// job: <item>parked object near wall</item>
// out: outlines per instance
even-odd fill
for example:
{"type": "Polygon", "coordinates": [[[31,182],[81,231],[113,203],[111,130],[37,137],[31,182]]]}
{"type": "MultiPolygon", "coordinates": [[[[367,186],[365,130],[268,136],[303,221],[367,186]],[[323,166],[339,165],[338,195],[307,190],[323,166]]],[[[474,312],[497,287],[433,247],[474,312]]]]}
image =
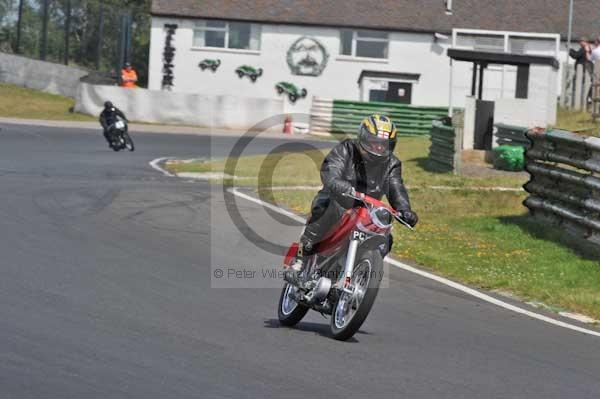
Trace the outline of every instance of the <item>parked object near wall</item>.
{"type": "Polygon", "coordinates": [[[394,103],[378,102],[363,102],[334,100],[317,97],[313,97],[313,102],[311,110],[311,133],[316,134],[356,134],[359,124],[367,116],[375,113],[387,115],[396,123],[399,135],[424,135],[429,133],[432,127],[432,122],[448,114],[448,108],[442,107],[420,107],[394,103]]]}
{"type": "Polygon", "coordinates": [[[118,87],[93,85],[81,83],[76,103],[75,111],[95,116],[99,114],[105,101],[110,100],[124,112],[130,120],[141,122],[198,126],[225,129],[247,130],[264,121],[268,121],[266,128],[280,129],[283,124],[283,117],[284,108],[282,100],[233,96],[217,96],[179,93],[141,89],[137,90],[129,90],[118,87]]]}
{"type": "Polygon", "coordinates": [[[5,53],[0,53],[0,82],[8,83],[33,89],[74,98],[76,97],[80,78],[86,76],[89,72],[83,69],[28,58],[5,53]]]}
{"type": "Polygon", "coordinates": [[[501,145],[493,149],[494,157],[493,164],[495,169],[516,172],[524,170],[524,154],[525,150],[524,147],[509,145],[501,145]]]}
{"type": "Polygon", "coordinates": [[[449,172],[458,173],[460,166],[461,154],[460,141],[456,133],[456,129],[452,126],[445,125],[440,121],[433,121],[430,133],[431,146],[430,146],[428,159],[429,167],[438,172],[449,172]]]}
{"type": "Polygon", "coordinates": [[[600,138],[580,136],[566,131],[552,130],[546,132],[538,133],[531,131],[526,134],[533,146],[526,152],[526,170],[531,174],[531,180],[523,187],[531,195],[523,202],[533,215],[557,225],[565,231],[600,245],[600,179],[594,175],[600,172],[600,138]]]}

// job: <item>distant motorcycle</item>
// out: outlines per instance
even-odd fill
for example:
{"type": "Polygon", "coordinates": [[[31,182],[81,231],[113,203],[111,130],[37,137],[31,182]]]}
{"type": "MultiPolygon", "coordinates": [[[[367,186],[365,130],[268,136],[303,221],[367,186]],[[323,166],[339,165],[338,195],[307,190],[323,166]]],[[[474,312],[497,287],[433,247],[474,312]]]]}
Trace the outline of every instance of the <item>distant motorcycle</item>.
{"type": "MultiPolygon", "coordinates": [[[[382,202],[363,194],[349,195],[345,196],[355,199],[359,205],[346,211],[341,220],[325,237],[318,245],[314,255],[306,259],[297,286],[287,280],[280,296],[278,315],[280,323],[285,326],[292,326],[298,323],[310,309],[317,311],[324,315],[331,315],[330,327],[333,338],[340,340],[348,340],[357,332],[367,317],[375,300],[383,274],[383,257],[389,250],[391,229],[394,218],[408,228],[412,229],[402,218],[401,214],[382,202]]],[[[289,249],[284,261],[284,266],[288,267],[294,263],[299,244],[294,242],[289,249]]]]}
{"type": "Polygon", "coordinates": [[[119,117],[110,130],[111,132],[111,140],[110,145],[112,149],[116,152],[126,149],[130,151],[134,151],[135,147],[133,142],[128,132],[128,126],[126,121],[120,118],[119,117]]]}

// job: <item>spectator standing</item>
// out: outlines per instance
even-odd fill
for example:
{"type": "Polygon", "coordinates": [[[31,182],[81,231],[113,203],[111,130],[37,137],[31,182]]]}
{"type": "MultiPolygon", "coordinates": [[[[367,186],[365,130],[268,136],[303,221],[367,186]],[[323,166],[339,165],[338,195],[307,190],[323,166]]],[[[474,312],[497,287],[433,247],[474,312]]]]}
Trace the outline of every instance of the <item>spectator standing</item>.
{"type": "Polygon", "coordinates": [[[127,62],[121,72],[121,87],[128,88],[137,88],[136,84],[138,80],[138,77],[136,72],[133,68],[131,64],[127,62]]]}
{"type": "Polygon", "coordinates": [[[592,51],[591,58],[592,63],[596,64],[596,61],[600,60],[600,37],[599,35],[596,39],[595,43],[595,47],[592,51]]]}
{"type": "MultiPolygon", "coordinates": [[[[590,81],[594,82],[594,75],[593,68],[594,70],[593,53],[592,46],[590,40],[585,36],[580,39],[580,47],[578,50],[572,49],[570,51],[569,56],[575,60],[575,70],[579,64],[583,66],[584,74],[589,74],[590,81]]],[[[586,97],[588,104],[592,102],[592,89],[591,87],[586,97]]],[[[573,77],[573,84],[575,84],[575,74],[573,77]]],[[[598,45],[598,40],[595,44],[598,45]]],[[[600,53],[596,54],[600,55],[600,53]]]]}
{"type": "Polygon", "coordinates": [[[593,65],[592,62],[592,47],[590,41],[587,37],[582,37],[579,42],[580,46],[579,50],[571,49],[570,55],[575,61],[576,65],[582,64],[587,72],[591,74],[593,65]]]}

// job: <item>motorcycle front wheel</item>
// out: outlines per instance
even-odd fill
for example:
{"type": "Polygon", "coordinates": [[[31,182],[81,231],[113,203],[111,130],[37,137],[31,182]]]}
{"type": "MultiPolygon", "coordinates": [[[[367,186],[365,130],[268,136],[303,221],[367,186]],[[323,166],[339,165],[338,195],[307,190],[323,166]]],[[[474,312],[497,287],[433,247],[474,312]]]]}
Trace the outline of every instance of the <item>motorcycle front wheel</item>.
{"type": "Polygon", "coordinates": [[[383,274],[383,260],[379,251],[367,251],[358,255],[354,269],[351,284],[354,288],[353,293],[342,292],[339,297],[334,307],[330,322],[330,327],[333,339],[345,341],[352,337],[359,329],[366,319],[375,301],[383,274]]]}
{"type": "Polygon", "coordinates": [[[298,289],[287,283],[285,283],[280,297],[278,309],[278,318],[281,325],[290,327],[296,325],[305,316],[309,309],[309,308],[300,304],[294,299],[292,297],[293,290],[298,289]]]}
{"type": "Polygon", "coordinates": [[[121,150],[121,148],[120,144],[115,141],[112,141],[111,143],[111,147],[113,150],[113,151],[117,152],[121,150]]]}
{"type": "Polygon", "coordinates": [[[135,149],[135,147],[133,142],[130,136],[127,132],[124,132],[123,135],[125,146],[129,151],[134,151],[135,149]]]}

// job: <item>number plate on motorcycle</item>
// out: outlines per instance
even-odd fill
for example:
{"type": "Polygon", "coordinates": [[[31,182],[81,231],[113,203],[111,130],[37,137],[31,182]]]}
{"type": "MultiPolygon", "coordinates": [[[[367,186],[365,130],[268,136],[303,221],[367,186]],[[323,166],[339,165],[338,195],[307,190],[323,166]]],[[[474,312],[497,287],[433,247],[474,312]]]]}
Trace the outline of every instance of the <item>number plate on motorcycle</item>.
{"type": "Polygon", "coordinates": [[[117,129],[121,129],[125,127],[125,125],[123,121],[117,121],[115,125],[115,126],[117,129]]]}
{"type": "Polygon", "coordinates": [[[366,239],[367,237],[365,233],[364,232],[356,231],[356,229],[353,233],[353,239],[357,239],[361,241],[367,240],[366,239]]]}

